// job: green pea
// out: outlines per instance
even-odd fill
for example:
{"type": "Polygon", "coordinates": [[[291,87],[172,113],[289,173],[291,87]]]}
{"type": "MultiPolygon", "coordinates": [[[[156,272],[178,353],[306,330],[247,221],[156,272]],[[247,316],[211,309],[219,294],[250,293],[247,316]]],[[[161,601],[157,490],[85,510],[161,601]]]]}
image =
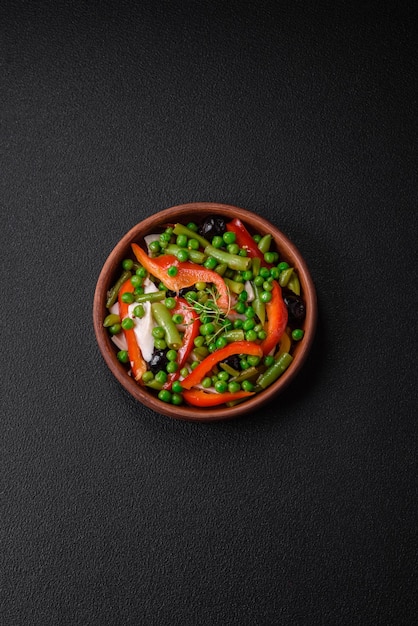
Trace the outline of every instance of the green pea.
{"type": "Polygon", "coordinates": [[[226,338],[223,336],[221,336],[216,339],[216,345],[217,349],[220,349],[226,346],[228,342],[226,338]]]}
{"type": "Polygon", "coordinates": [[[241,387],[240,383],[239,383],[235,381],[231,381],[228,385],[228,391],[231,393],[235,393],[239,391],[240,391],[241,387]]]}
{"type": "Polygon", "coordinates": [[[236,241],[236,236],[235,232],[229,231],[225,231],[222,236],[223,240],[227,245],[234,244],[236,241]]]}
{"type": "Polygon", "coordinates": [[[260,362],[260,357],[259,357],[255,355],[248,355],[247,357],[247,361],[249,365],[249,366],[253,367],[257,366],[260,362]]]}
{"type": "Polygon", "coordinates": [[[245,340],[248,341],[256,341],[257,339],[257,334],[254,330],[250,330],[245,333],[245,340]]]}
{"type": "Polygon", "coordinates": [[[181,263],[188,261],[190,257],[189,258],[189,254],[187,250],[183,248],[181,248],[177,253],[176,258],[177,256],[178,261],[183,262],[181,263]]]}
{"type": "Polygon", "coordinates": [[[280,274],[280,271],[278,267],[272,267],[270,270],[270,274],[271,278],[276,279],[278,279],[280,274]]]}
{"type": "Polygon", "coordinates": [[[248,254],[246,250],[241,248],[239,252],[239,256],[243,257],[247,257],[247,253],[248,254]]]}
{"type": "Polygon", "coordinates": [[[167,269],[167,273],[170,277],[174,277],[177,276],[178,272],[178,269],[175,265],[171,266],[167,269]]]}
{"type": "Polygon", "coordinates": [[[120,333],[122,329],[121,324],[119,323],[114,323],[116,324],[112,324],[109,328],[109,331],[111,335],[116,335],[120,333]]]}
{"type": "Polygon", "coordinates": [[[241,384],[242,389],[247,392],[250,392],[254,390],[254,385],[248,380],[243,380],[241,384]]]}
{"type": "Polygon", "coordinates": [[[172,393],[171,402],[174,405],[181,405],[183,402],[183,398],[181,394],[177,393],[172,393]]]}
{"type": "Polygon", "coordinates": [[[263,282],[263,290],[266,291],[272,291],[273,287],[272,283],[267,280],[263,282]]]}
{"type": "Polygon", "coordinates": [[[202,383],[201,383],[204,388],[208,388],[212,386],[212,381],[210,377],[205,377],[202,381],[202,383]]]}
{"type": "Polygon", "coordinates": [[[122,294],[121,297],[122,302],[127,303],[125,304],[130,304],[135,301],[134,300],[135,297],[133,293],[131,292],[126,292],[122,294]]]}
{"type": "Polygon", "coordinates": [[[152,371],[148,370],[142,376],[142,381],[145,383],[147,383],[154,379],[154,375],[152,371]]]}
{"type": "Polygon", "coordinates": [[[135,325],[134,320],[129,317],[127,317],[122,320],[121,325],[124,330],[131,330],[134,326],[135,325]]]}
{"type": "Polygon", "coordinates": [[[243,290],[238,296],[238,300],[243,302],[245,303],[248,299],[248,292],[245,290],[243,290]]]}
{"type": "Polygon", "coordinates": [[[218,263],[217,259],[209,255],[204,263],[204,265],[207,269],[214,270],[218,263]]]}
{"type": "Polygon", "coordinates": [[[187,236],[183,234],[179,234],[178,236],[177,234],[176,243],[177,245],[182,248],[186,248],[188,244],[188,240],[187,236]]]}
{"type": "Polygon", "coordinates": [[[284,262],[280,262],[277,267],[280,272],[284,271],[284,270],[289,268],[289,264],[287,262],[283,261],[284,262]]]}
{"type": "Polygon", "coordinates": [[[219,372],[217,376],[218,380],[227,381],[229,378],[229,373],[223,370],[219,372]]]}
{"type": "Polygon", "coordinates": [[[216,391],[219,393],[224,393],[227,391],[228,387],[228,386],[227,382],[222,380],[218,380],[215,384],[214,386],[216,391]]]}
{"type": "Polygon", "coordinates": [[[240,249],[238,244],[237,243],[234,243],[227,245],[227,250],[229,254],[238,255],[240,249]]]}
{"type": "Polygon", "coordinates": [[[215,332],[215,328],[213,323],[209,322],[204,324],[200,327],[200,334],[204,336],[207,336],[212,334],[215,332]]]}
{"type": "Polygon", "coordinates": [[[264,359],[264,365],[267,367],[269,367],[274,364],[275,361],[274,356],[270,355],[267,355],[264,359]]]}
{"type": "Polygon", "coordinates": [[[129,362],[129,358],[128,351],[126,350],[121,350],[117,352],[117,357],[120,362],[125,364],[129,362]]]}
{"type": "Polygon", "coordinates": [[[178,369],[178,363],[177,363],[174,361],[169,361],[167,364],[166,369],[168,373],[173,373],[177,371],[178,369]]]}
{"type": "Polygon", "coordinates": [[[159,370],[155,376],[155,380],[160,383],[164,385],[167,380],[167,373],[163,370],[159,370]]]}
{"type": "Polygon", "coordinates": [[[131,259],[124,259],[122,262],[122,266],[124,270],[131,270],[133,266],[133,260],[131,259]]]}
{"type": "Polygon", "coordinates": [[[169,390],[164,390],[163,388],[158,394],[158,398],[162,401],[166,403],[170,403],[172,398],[172,394],[171,393],[169,390]]]}
{"type": "Polygon", "coordinates": [[[195,288],[198,292],[200,291],[204,291],[207,285],[206,282],[202,281],[199,281],[195,283],[195,288]]]}
{"type": "Polygon", "coordinates": [[[165,333],[164,329],[160,326],[157,326],[153,328],[151,332],[152,336],[157,339],[162,339],[165,337],[165,333]]]}
{"type": "Polygon", "coordinates": [[[143,282],[143,278],[140,276],[136,274],[132,276],[130,280],[132,285],[135,287],[142,286],[143,282]]]}
{"type": "Polygon", "coordinates": [[[190,222],[187,224],[187,228],[192,231],[195,232],[199,231],[198,230],[198,226],[194,222],[190,222]]]}
{"type": "Polygon", "coordinates": [[[147,270],[143,267],[142,266],[138,268],[135,273],[136,273],[136,275],[140,277],[145,278],[148,274],[147,270]]]}
{"type": "Polygon", "coordinates": [[[257,338],[262,341],[267,338],[267,332],[263,329],[255,332],[257,332],[257,338]]]}
{"type": "Polygon", "coordinates": [[[198,367],[199,363],[199,361],[193,361],[190,366],[192,371],[193,370],[197,368],[195,367],[198,367]]]}
{"type": "Polygon", "coordinates": [[[135,287],[134,291],[135,295],[135,300],[137,295],[143,295],[145,292],[143,287],[139,285],[135,287]]]}
{"type": "Polygon", "coordinates": [[[200,246],[198,241],[195,239],[189,239],[188,241],[188,245],[187,247],[192,250],[198,250],[200,246]]]}
{"type": "Polygon", "coordinates": [[[270,291],[262,291],[260,295],[260,299],[263,303],[267,303],[271,301],[272,299],[272,295],[270,291]]]}
{"type": "Polygon", "coordinates": [[[165,340],[166,339],[162,339],[154,338],[154,345],[157,350],[164,350],[167,348],[167,344],[165,340]]]}
{"type": "Polygon", "coordinates": [[[144,317],[145,313],[145,310],[142,304],[137,304],[133,310],[133,312],[134,316],[140,318],[144,317]]]}
{"type": "Polygon", "coordinates": [[[274,263],[275,259],[275,253],[270,251],[268,251],[264,253],[264,258],[265,262],[270,264],[274,263]]]}
{"type": "Polygon", "coordinates": [[[181,393],[184,389],[180,382],[178,381],[174,381],[172,385],[172,391],[176,393],[181,393]]]}
{"type": "Polygon", "coordinates": [[[236,319],[235,321],[234,319],[233,325],[234,329],[239,329],[243,328],[243,323],[244,323],[242,319],[236,319]]]}
{"type": "Polygon", "coordinates": [[[250,270],[245,270],[242,274],[244,281],[251,281],[253,278],[253,272],[250,270]]]}
{"type": "Polygon", "coordinates": [[[176,302],[175,298],[170,297],[165,299],[165,306],[170,310],[175,308],[176,306],[176,302]]]}
{"type": "Polygon", "coordinates": [[[166,356],[169,361],[176,361],[177,357],[177,351],[173,349],[171,349],[167,351],[166,356]]]}
{"type": "Polygon", "coordinates": [[[188,377],[189,371],[187,367],[183,367],[180,371],[180,374],[184,379],[187,375],[188,377]]]}
{"type": "Polygon", "coordinates": [[[259,287],[262,286],[263,282],[264,282],[264,278],[263,278],[260,273],[259,275],[255,277],[254,282],[255,286],[259,287]]]}
{"type": "Polygon", "coordinates": [[[183,315],[179,314],[174,314],[172,317],[173,322],[176,324],[181,324],[184,320],[184,319],[183,315]]]}
{"type": "Polygon", "coordinates": [[[201,335],[198,335],[194,340],[194,346],[197,347],[201,347],[204,345],[205,341],[205,337],[201,335]]]}
{"type": "Polygon", "coordinates": [[[235,308],[236,312],[243,315],[246,309],[245,302],[239,301],[238,301],[235,306],[235,308]]]}
{"type": "Polygon", "coordinates": [[[250,319],[254,318],[256,314],[252,306],[248,306],[250,307],[246,307],[244,312],[246,317],[250,319]]]}
{"type": "MultiPolygon", "coordinates": [[[[252,318],[250,319],[246,319],[244,322],[242,327],[244,331],[246,331],[253,330],[256,324],[254,319],[252,318]]],[[[255,332],[257,332],[256,330],[255,332]]]]}
{"type": "Polygon", "coordinates": [[[211,243],[212,243],[212,246],[219,249],[220,248],[223,246],[224,242],[223,238],[221,236],[215,235],[217,236],[214,236],[211,243]]]}
{"type": "Polygon", "coordinates": [[[260,234],[254,234],[253,236],[253,240],[257,243],[259,243],[261,241],[262,237],[260,234]]]}
{"type": "Polygon", "coordinates": [[[159,253],[161,249],[160,242],[157,240],[150,242],[149,247],[150,252],[154,254],[158,254],[159,253]]]}
{"type": "Polygon", "coordinates": [[[248,369],[249,365],[248,366],[248,361],[246,359],[242,358],[240,361],[240,366],[241,370],[243,370],[248,369]]]}
{"type": "Polygon", "coordinates": [[[301,329],[294,329],[291,334],[293,340],[295,341],[299,341],[303,338],[304,334],[304,331],[301,329]]]}

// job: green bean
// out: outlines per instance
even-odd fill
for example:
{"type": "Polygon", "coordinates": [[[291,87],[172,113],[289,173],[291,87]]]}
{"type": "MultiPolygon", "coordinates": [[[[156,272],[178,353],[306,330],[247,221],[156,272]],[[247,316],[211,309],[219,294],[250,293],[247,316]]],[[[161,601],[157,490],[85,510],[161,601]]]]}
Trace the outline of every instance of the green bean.
{"type": "Polygon", "coordinates": [[[288,268],[283,270],[280,274],[279,279],[279,283],[281,287],[286,287],[288,284],[293,274],[293,269],[294,268],[290,267],[288,268]]]}
{"type": "Polygon", "coordinates": [[[117,301],[118,293],[123,283],[127,281],[132,275],[131,271],[128,270],[123,272],[117,281],[112,288],[108,291],[107,296],[106,307],[109,308],[117,301]]]}
{"type": "Polygon", "coordinates": [[[152,302],[158,302],[166,298],[166,292],[164,291],[157,291],[155,292],[145,293],[136,295],[135,298],[135,302],[137,303],[152,302]]]}
{"type": "Polygon", "coordinates": [[[162,383],[158,381],[154,378],[149,381],[145,383],[145,386],[157,390],[161,390],[163,387],[163,383],[162,383]]]}
{"type": "Polygon", "coordinates": [[[236,294],[240,294],[244,289],[244,283],[240,283],[234,280],[224,277],[224,281],[231,291],[236,294]]]}
{"type": "Polygon", "coordinates": [[[181,337],[177,328],[172,319],[170,312],[165,305],[160,302],[155,302],[151,304],[152,314],[158,325],[164,329],[166,342],[170,349],[179,349],[182,343],[181,337]]]}
{"type": "Polygon", "coordinates": [[[265,322],[265,303],[261,299],[260,295],[261,291],[258,286],[253,283],[252,282],[254,291],[255,297],[254,301],[252,302],[252,306],[257,316],[262,324],[266,323],[265,322]]]}
{"type": "Polygon", "coordinates": [[[297,295],[299,296],[301,292],[300,283],[299,279],[296,273],[294,271],[290,278],[287,285],[288,289],[289,289],[297,295]]]}
{"type": "Polygon", "coordinates": [[[271,234],[267,234],[262,237],[262,238],[258,244],[258,247],[260,251],[264,254],[269,251],[272,240],[272,236],[271,234]]]}
{"type": "Polygon", "coordinates": [[[269,386],[279,378],[289,366],[293,360],[293,357],[288,353],[283,353],[278,360],[273,363],[265,372],[260,375],[256,382],[256,390],[266,389],[269,386]]]}
{"type": "Polygon", "coordinates": [[[187,236],[188,238],[197,240],[204,249],[208,244],[209,246],[209,241],[197,233],[191,230],[185,226],[179,223],[174,225],[173,233],[177,235],[183,234],[187,236]]]}
{"type": "Polygon", "coordinates": [[[228,342],[229,343],[237,341],[243,341],[244,339],[244,331],[241,329],[233,329],[224,333],[223,335],[228,342]]]}
{"type": "Polygon", "coordinates": [[[224,362],[220,362],[219,365],[221,369],[225,371],[232,376],[236,377],[237,376],[241,373],[240,372],[234,368],[229,365],[228,363],[224,362]]]}
{"type": "Polygon", "coordinates": [[[253,273],[253,277],[254,277],[258,276],[261,265],[261,259],[257,257],[253,257],[252,262],[251,269],[253,273]]]}
{"type": "Polygon", "coordinates": [[[229,253],[221,249],[218,249],[209,244],[205,247],[204,252],[207,256],[213,257],[221,263],[226,263],[229,268],[238,271],[244,271],[249,269],[251,265],[251,257],[244,257],[237,255],[229,253]]]}
{"type": "Polygon", "coordinates": [[[107,315],[103,323],[103,326],[107,328],[115,324],[120,324],[121,320],[120,316],[114,313],[112,314],[107,315]]]}
{"type": "MultiPolygon", "coordinates": [[[[200,251],[187,248],[188,255],[191,261],[198,264],[203,264],[206,259],[206,257],[204,253],[200,251]]],[[[186,248],[182,248],[175,244],[169,244],[165,249],[165,254],[171,254],[177,257],[178,252],[181,250],[186,250],[186,248]]]]}
{"type": "Polygon", "coordinates": [[[239,375],[234,377],[230,379],[230,382],[241,382],[245,380],[247,380],[254,377],[260,373],[260,371],[258,367],[252,366],[242,371],[239,375]]]}
{"type": "Polygon", "coordinates": [[[227,264],[225,263],[220,263],[215,267],[214,271],[218,274],[222,276],[224,275],[227,269],[227,264]]]}

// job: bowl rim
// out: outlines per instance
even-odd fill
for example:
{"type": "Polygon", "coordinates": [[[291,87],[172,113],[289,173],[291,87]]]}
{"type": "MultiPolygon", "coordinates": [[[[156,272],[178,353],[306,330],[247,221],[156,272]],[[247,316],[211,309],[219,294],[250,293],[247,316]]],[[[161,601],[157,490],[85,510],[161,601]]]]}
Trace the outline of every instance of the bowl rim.
{"type": "Polygon", "coordinates": [[[228,204],[209,202],[191,202],[173,206],[154,213],[131,227],[116,244],[107,257],[99,274],[94,292],[93,305],[93,325],[98,347],[107,366],[125,390],[138,401],[157,413],[180,420],[204,422],[232,419],[256,411],[268,403],[286,388],[299,372],[305,362],[313,344],[317,323],[317,298],[315,286],[306,263],[296,245],[280,230],[268,220],[247,209],[228,204]],[[278,247],[282,246],[286,248],[284,256],[297,260],[297,272],[303,287],[303,294],[308,314],[305,320],[305,332],[303,340],[298,346],[297,356],[288,370],[270,387],[234,407],[224,407],[201,408],[184,405],[176,406],[165,403],[140,387],[128,373],[125,366],[116,359],[115,347],[103,325],[106,295],[111,285],[106,281],[115,273],[115,260],[131,243],[147,234],[149,228],[169,218],[171,222],[174,213],[179,217],[175,221],[181,221],[181,216],[194,211],[201,213],[223,214],[232,212],[250,227],[255,220],[262,231],[272,233],[278,247]]]}

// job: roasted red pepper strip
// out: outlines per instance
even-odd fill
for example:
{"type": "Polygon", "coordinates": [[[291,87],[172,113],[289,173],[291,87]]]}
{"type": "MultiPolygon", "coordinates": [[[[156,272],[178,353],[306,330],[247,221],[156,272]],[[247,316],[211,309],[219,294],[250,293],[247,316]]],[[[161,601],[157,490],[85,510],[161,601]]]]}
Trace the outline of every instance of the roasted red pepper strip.
{"type": "Polygon", "coordinates": [[[186,402],[191,405],[201,407],[206,407],[215,406],[229,402],[231,402],[245,398],[254,395],[254,392],[239,391],[233,393],[229,392],[221,393],[208,393],[204,391],[196,389],[193,389],[183,392],[183,397],[186,402]]]}
{"type": "MultiPolygon", "coordinates": [[[[141,379],[147,368],[135,335],[134,328],[127,330],[123,329],[128,348],[128,353],[133,377],[137,382],[141,382],[141,379]]],[[[123,293],[130,292],[134,292],[134,287],[129,278],[121,287],[118,294],[119,312],[120,318],[123,319],[128,316],[128,312],[129,304],[122,301],[121,297],[123,293]]]]}
{"type": "Polygon", "coordinates": [[[214,284],[218,290],[219,296],[217,303],[220,309],[228,312],[230,305],[230,301],[228,289],[223,279],[220,275],[213,271],[194,263],[188,262],[180,262],[172,255],[165,254],[155,258],[150,258],[142,249],[139,245],[132,243],[132,249],[137,259],[145,269],[158,279],[171,290],[178,291],[183,288],[190,287],[201,281],[214,284]],[[167,272],[171,266],[175,266],[178,270],[176,276],[169,276],[167,272]]]}
{"type": "Polygon", "coordinates": [[[266,304],[267,321],[265,327],[267,334],[266,339],[262,341],[261,345],[264,355],[268,354],[271,350],[277,346],[286,328],[288,317],[287,309],[282,297],[282,293],[281,288],[275,279],[272,284],[273,288],[271,292],[272,298],[270,302],[266,304]]]}
{"type": "Polygon", "coordinates": [[[236,241],[239,246],[247,251],[249,257],[253,258],[258,257],[261,261],[263,265],[267,265],[264,260],[264,255],[259,249],[256,242],[246,228],[242,221],[235,217],[231,222],[227,223],[226,226],[227,230],[235,233],[236,237],[236,241]]]}
{"type": "Polygon", "coordinates": [[[176,372],[169,375],[167,382],[164,384],[164,388],[171,388],[172,383],[179,378],[181,369],[185,364],[190,353],[194,348],[194,339],[199,335],[200,321],[199,317],[194,309],[190,307],[186,300],[182,298],[177,298],[177,302],[176,306],[172,312],[174,314],[181,314],[184,320],[185,328],[182,345],[177,352],[177,360],[178,368],[176,372]]]}
{"type": "Polygon", "coordinates": [[[237,354],[244,354],[262,357],[263,353],[260,345],[250,341],[239,341],[237,342],[233,342],[222,348],[215,351],[205,358],[181,383],[184,389],[190,389],[201,382],[204,377],[218,362],[222,361],[230,356],[237,354]]]}

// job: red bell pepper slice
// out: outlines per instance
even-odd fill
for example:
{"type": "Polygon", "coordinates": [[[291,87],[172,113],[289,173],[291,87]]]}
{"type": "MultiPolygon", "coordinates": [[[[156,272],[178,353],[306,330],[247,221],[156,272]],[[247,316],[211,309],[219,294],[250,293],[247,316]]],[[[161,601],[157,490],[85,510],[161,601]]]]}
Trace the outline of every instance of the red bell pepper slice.
{"type": "Polygon", "coordinates": [[[222,361],[230,356],[237,354],[244,354],[258,356],[263,356],[263,352],[260,345],[250,341],[237,341],[229,344],[223,348],[215,351],[209,355],[186,377],[184,379],[181,383],[184,389],[190,389],[201,382],[204,377],[217,363],[222,361]]]}
{"type": "Polygon", "coordinates": [[[264,255],[259,249],[255,241],[245,226],[240,219],[234,218],[231,222],[227,223],[226,226],[227,230],[235,233],[236,237],[236,241],[239,246],[247,251],[248,256],[252,258],[257,257],[260,259],[263,265],[267,265],[264,260],[264,255]]]}
{"type": "MultiPolygon", "coordinates": [[[[140,382],[143,375],[147,369],[145,361],[142,356],[142,354],[136,338],[134,328],[127,330],[123,329],[128,348],[128,353],[133,377],[138,382],[140,382]]],[[[130,292],[134,292],[134,287],[129,278],[121,287],[118,294],[119,314],[122,320],[128,316],[128,312],[129,304],[122,301],[121,297],[123,293],[130,292]]]]}
{"type": "Polygon", "coordinates": [[[183,391],[183,399],[190,405],[200,407],[206,407],[215,406],[229,402],[231,402],[245,398],[254,395],[254,392],[248,392],[244,391],[219,393],[208,393],[204,391],[196,389],[191,389],[193,390],[183,391]]]}
{"type": "Polygon", "coordinates": [[[172,383],[179,378],[181,369],[185,364],[191,351],[194,349],[194,339],[199,335],[200,321],[199,316],[193,308],[189,305],[185,299],[178,297],[176,306],[172,312],[174,314],[179,314],[183,315],[185,330],[182,345],[177,352],[177,363],[178,367],[177,371],[169,375],[167,382],[164,385],[164,389],[171,388],[172,383]]]}
{"type": "Polygon", "coordinates": [[[266,304],[267,321],[265,328],[267,335],[266,339],[262,341],[261,346],[264,355],[269,354],[272,349],[278,344],[286,328],[288,319],[288,312],[282,297],[282,293],[280,285],[274,280],[272,283],[273,288],[271,292],[272,298],[270,302],[266,304]]]}
{"type": "Polygon", "coordinates": [[[216,286],[219,296],[217,303],[221,310],[228,311],[230,307],[230,298],[228,289],[222,277],[215,272],[192,262],[179,262],[176,256],[165,254],[155,258],[150,258],[137,243],[132,243],[132,249],[136,258],[147,271],[158,279],[171,290],[178,291],[183,288],[190,287],[201,281],[208,283],[212,283],[216,286]],[[171,266],[175,266],[178,270],[176,276],[169,276],[167,272],[171,266]]]}

